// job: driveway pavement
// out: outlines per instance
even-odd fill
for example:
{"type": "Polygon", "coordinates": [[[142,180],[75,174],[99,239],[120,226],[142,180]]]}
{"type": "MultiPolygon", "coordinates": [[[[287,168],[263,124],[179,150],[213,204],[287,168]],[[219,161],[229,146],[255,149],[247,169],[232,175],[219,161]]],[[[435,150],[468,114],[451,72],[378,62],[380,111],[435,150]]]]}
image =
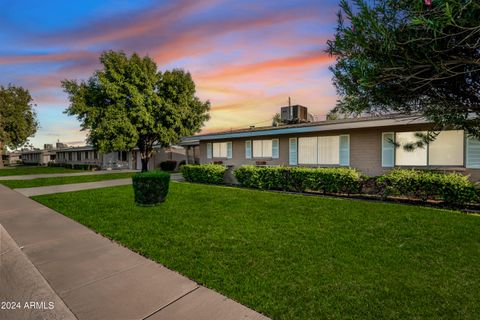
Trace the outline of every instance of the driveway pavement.
{"type": "Polygon", "coordinates": [[[118,320],[146,319],[155,320],[161,319],[174,320],[210,320],[269,319],[262,315],[146,258],[135,253],[107,239],[76,222],[0,184],[0,223],[6,231],[2,233],[0,259],[1,273],[0,284],[2,301],[14,299],[21,302],[45,299],[45,303],[54,302],[56,307],[52,310],[28,310],[29,316],[25,318],[21,313],[26,309],[10,310],[0,310],[0,319],[59,319],[118,320]],[[31,263],[30,273],[38,271],[36,280],[32,280],[32,287],[39,283],[48,284],[52,291],[47,288],[44,295],[32,295],[24,282],[23,286],[11,285],[21,270],[16,266],[31,263]],[[12,246],[16,253],[12,254],[6,253],[12,246]],[[65,309],[60,300],[55,295],[63,301],[65,309]],[[11,241],[6,237],[7,232],[11,241]]]}

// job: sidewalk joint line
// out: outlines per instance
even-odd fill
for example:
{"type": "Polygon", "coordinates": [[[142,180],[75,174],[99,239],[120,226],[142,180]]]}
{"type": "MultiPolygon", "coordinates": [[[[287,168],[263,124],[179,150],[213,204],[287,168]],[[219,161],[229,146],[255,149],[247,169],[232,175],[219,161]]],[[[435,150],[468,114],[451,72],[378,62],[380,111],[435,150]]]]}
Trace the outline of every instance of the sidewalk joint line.
{"type": "Polygon", "coordinates": [[[141,319],[144,320],[145,320],[157,313],[161,311],[171,305],[182,299],[193,292],[200,288],[201,286],[197,284],[197,287],[196,287],[188,292],[187,292],[176,299],[168,303],[152,313],[141,319]]]}

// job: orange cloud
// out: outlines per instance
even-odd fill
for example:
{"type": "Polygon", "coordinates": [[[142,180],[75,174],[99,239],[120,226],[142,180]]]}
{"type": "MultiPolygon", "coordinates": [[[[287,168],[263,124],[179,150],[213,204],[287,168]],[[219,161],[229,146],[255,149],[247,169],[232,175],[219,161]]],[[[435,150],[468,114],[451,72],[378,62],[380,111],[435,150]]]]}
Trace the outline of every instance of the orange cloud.
{"type": "Polygon", "coordinates": [[[27,63],[50,62],[57,62],[75,60],[85,60],[98,59],[98,53],[87,51],[68,51],[70,52],[52,53],[42,54],[20,55],[16,55],[0,56],[0,64],[14,64],[27,63]]]}
{"type": "Polygon", "coordinates": [[[218,71],[198,77],[204,79],[218,79],[223,81],[223,79],[228,78],[241,76],[283,68],[291,68],[302,67],[311,65],[326,64],[330,64],[335,60],[323,51],[318,50],[308,52],[301,55],[283,58],[279,58],[250,64],[228,66],[218,71]]]}

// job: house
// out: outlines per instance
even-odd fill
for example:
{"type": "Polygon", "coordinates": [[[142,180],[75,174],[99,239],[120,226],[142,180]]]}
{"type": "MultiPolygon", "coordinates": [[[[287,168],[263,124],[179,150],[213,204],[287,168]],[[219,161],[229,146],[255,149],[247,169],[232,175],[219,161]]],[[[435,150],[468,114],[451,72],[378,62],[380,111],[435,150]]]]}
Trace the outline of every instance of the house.
{"type": "Polygon", "coordinates": [[[322,167],[351,167],[371,176],[379,175],[393,168],[411,168],[461,172],[470,175],[473,180],[480,180],[480,141],[466,136],[462,130],[448,130],[440,132],[435,141],[423,148],[417,148],[413,151],[407,151],[401,146],[418,140],[416,133],[432,129],[433,125],[422,117],[391,116],[385,116],[300,123],[275,127],[261,127],[198,135],[185,138],[183,143],[194,142],[199,143],[200,163],[221,163],[225,165],[237,167],[243,165],[272,165],[322,167]]]}
{"type": "Polygon", "coordinates": [[[54,162],[56,158],[56,153],[54,149],[35,149],[31,150],[22,150],[21,153],[21,159],[23,164],[28,165],[46,165],[50,162],[54,162]]]}
{"type": "Polygon", "coordinates": [[[84,146],[80,147],[68,147],[55,150],[57,155],[56,163],[73,165],[77,164],[97,166],[98,168],[107,169],[131,169],[133,166],[133,158],[131,152],[122,151],[118,151],[103,154],[99,152],[92,146],[84,146]]]}
{"type": "Polygon", "coordinates": [[[17,151],[12,151],[11,152],[7,152],[7,153],[2,155],[2,160],[5,166],[6,165],[10,165],[8,166],[15,165],[21,163],[21,153],[17,151]]]}
{"type": "MultiPolygon", "coordinates": [[[[69,147],[56,150],[57,154],[57,163],[70,164],[83,164],[94,165],[104,169],[128,169],[141,170],[141,155],[137,147],[131,151],[117,151],[106,153],[102,153],[98,151],[92,146],[83,146],[81,147],[69,147]]],[[[159,168],[161,162],[169,160],[176,161],[178,165],[182,160],[186,162],[186,154],[193,147],[189,145],[184,147],[180,146],[175,146],[167,147],[155,146],[153,154],[149,161],[148,166],[149,170],[155,169],[159,168]]],[[[189,157],[193,162],[195,158],[189,157]]],[[[199,161],[197,156],[197,162],[199,161]]]]}

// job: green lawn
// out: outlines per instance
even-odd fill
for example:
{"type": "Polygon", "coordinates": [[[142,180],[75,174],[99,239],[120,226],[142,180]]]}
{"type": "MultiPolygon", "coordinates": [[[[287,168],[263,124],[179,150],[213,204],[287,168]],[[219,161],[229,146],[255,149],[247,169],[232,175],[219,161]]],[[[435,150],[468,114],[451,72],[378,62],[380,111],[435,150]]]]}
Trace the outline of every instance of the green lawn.
{"type": "Polygon", "coordinates": [[[110,238],[246,305],[275,319],[478,319],[480,312],[480,217],[450,211],[421,207],[309,196],[291,195],[233,188],[182,183],[171,183],[171,190],[164,204],[152,208],[138,207],[133,204],[133,192],[130,186],[99,189],[34,197],[38,201],[55,209],[110,238]]]}
{"type": "Polygon", "coordinates": [[[130,172],[126,173],[114,173],[93,175],[79,176],[61,177],[45,178],[41,178],[29,180],[0,180],[0,183],[13,189],[16,188],[26,188],[44,186],[57,185],[98,181],[120,179],[132,177],[131,176],[135,173],[130,172]]]}
{"type": "Polygon", "coordinates": [[[19,166],[17,167],[6,167],[0,168],[0,176],[26,175],[35,174],[39,174],[60,173],[64,173],[79,172],[83,170],[76,170],[59,167],[55,167],[33,166],[19,166]]]}

